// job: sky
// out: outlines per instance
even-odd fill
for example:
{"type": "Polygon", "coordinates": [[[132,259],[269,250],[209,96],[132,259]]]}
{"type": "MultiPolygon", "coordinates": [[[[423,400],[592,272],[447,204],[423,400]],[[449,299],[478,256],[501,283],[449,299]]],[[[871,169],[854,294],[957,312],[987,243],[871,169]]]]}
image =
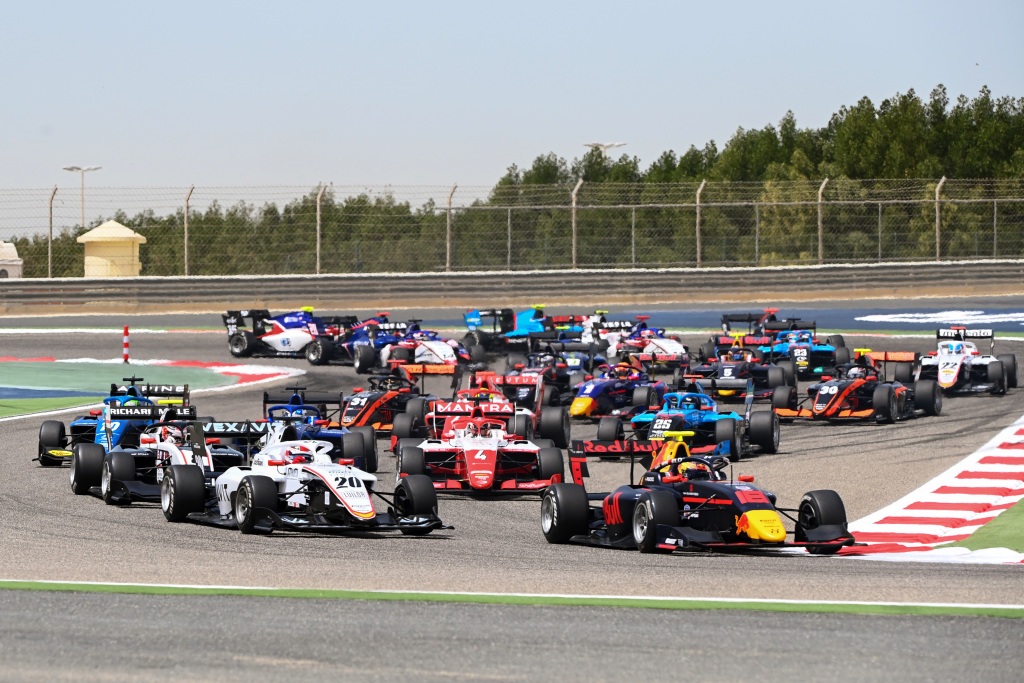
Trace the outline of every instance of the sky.
{"type": "Polygon", "coordinates": [[[0,188],[78,187],[79,175],[60,170],[67,165],[102,165],[87,178],[90,186],[135,187],[317,185],[492,186],[512,163],[527,168],[537,156],[551,152],[570,160],[586,153],[585,142],[627,142],[612,154],[636,156],[644,170],[669,148],[679,153],[714,139],[721,149],[738,128],[763,128],[793,110],[799,127],[823,127],[833,112],[866,96],[876,103],[913,87],[924,99],[937,84],[945,84],[952,100],[962,93],[972,99],[985,84],[998,96],[1024,96],[1024,3],[1015,1],[695,3],[681,2],[320,2],[48,2],[4,2],[0,16],[0,188]]]}

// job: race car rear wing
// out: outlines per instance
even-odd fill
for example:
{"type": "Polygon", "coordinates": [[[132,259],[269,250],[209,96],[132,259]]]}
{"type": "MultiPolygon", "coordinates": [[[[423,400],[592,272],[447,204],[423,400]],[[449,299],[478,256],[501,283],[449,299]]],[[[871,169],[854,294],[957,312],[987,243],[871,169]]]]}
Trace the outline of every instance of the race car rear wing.
{"type": "Polygon", "coordinates": [[[314,392],[308,391],[303,387],[286,387],[287,393],[273,393],[265,391],[263,395],[263,415],[265,419],[268,415],[268,406],[277,405],[307,405],[315,407],[319,410],[322,419],[339,420],[344,401],[343,392],[334,393],[328,392],[314,392]]]}
{"type": "Polygon", "coordinates": [[[572,479],[573,483],[583,485],[583,477],[590,476],[587,467],[587,458],[592,456],[603,457],[630,456],[630,482],[634,482],[634,465],[639,463],[645,472],[653,462],[655,456],[660,450],[664,444],[664,440],[642,440],[630,437],[625,439],[615,440],[572,440],[568,449],[572,479]]]}
{"type": "Polygon", "coordinates": [[[760,313],[724,314],[721,319],[722,329],[726,332],[730,331],[733,323],[746,323],[750,332],[758,332],[763,331],[765,323],[776,320],[775,315],[779,309],[769,308],[760,313]]]}
{"type": "Polygon", "coordinates": [[[160,421],[196,419],[196,406],[182,406],[136,405],[134,406],[121,406],[109,408],[107,414],[111,420],[123,421],[134,420],[160,421]]]}
{"type": "Polygon", "coordinates": [[[491,309],[469,310],[464,315],[464,319],[468,330],[474,331],[483,327],[483,319],[490,319],[491,333],[506,333],[515,329],[516,321],[516,317],[515,312],[511,309],[506,308],[504,309],[491,309]]]}
{"type": "Polygon", "coordinates": [[[189,385],[154,385],[150,384],[140,385],[136,384],[137,378],[123,378],[128,384],[122,384],[110,383],[110,396],[130,396],[129,389],[134,388],[139,396],[149,398],[179,398],[183,404],[187,405],[189,401],[189,385]]]}
{"type": "Polygon", "coordinates": [[[994,341],[995,337],[993,329],[968,329],[962,326],[953,326],[949,328],[942,328],[937,330],[936,335],[937,340],[954,340],[965,341],[977,339],[990,339],[990,352],[994,347],[994,341]]]}
{"type": "Polygon", "coordinates": [[[251,326],[254,333],[262,332],[262,322],[271,317],[269,310],[265,309],[250,309],[248,310],[229,310],[226,314],[222,314],[222,319],[229,335],[234,335],[240,327],[246,327],[246,319],[250,318],[252,322],[251,326]]]}
{"type": "Polygon", "coordinates": [[[798,330],[810,330],[816,332],[816,321],[807,321],[795,318],[790,318],[783,320],[775,320],[764,323],[763,328],[765,332],[778,332],[798,330]]]}

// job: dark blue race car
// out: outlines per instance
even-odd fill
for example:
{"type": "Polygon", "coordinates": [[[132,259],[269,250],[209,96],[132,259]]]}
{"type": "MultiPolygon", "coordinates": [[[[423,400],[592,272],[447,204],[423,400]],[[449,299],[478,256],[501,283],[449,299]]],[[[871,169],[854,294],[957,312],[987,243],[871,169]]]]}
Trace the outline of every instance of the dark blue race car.
{"type": "Polygon", "coordinates": [[[588,419],[592,420],[607,416],[616,416],[628,413],[633,407],[643,407],[660,404],[663,396],[669,387],[663,382],[653,380],[637,362],[622,362],[612,367],[602,366],[597,369],[597,373],[576,387],[576,395],[570,406],[570,417],[577,419],[588,419]]]}
{"type": "Polygon", "coordinates": [[[148,426],[158,421],[196,419],[195,407],[190,405],[188,385],[157,385],[141,384],[144,380],[135,376],[121,380],[127,384],[111,383],[109,396],[103,400],[103,409],[92,410],[89,414],[76,417],[67,428],[62,421],[48,420],[43,422],[39,431],[37,461],[44,467],[58,467],[71,462],[73,449],[79,444],[92,443],[101,445],[105,452],[117,446],[138,447],[140,433],[148,426]]]}

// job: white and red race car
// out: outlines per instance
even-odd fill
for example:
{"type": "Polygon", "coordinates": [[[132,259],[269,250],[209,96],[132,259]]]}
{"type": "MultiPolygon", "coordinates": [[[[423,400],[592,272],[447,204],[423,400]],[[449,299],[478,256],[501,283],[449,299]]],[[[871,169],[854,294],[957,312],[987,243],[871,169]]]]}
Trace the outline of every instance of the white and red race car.
{"type": "Polygon", "coordinates": [[[944,393],[970,393],[987,391],[993,394],[1005,394],[1007,389],[1017,387],[1017,362],[1014,354],[991,355],[994,345],[994,332],[990,329],[968,329],[964,327],[953,327],[937,330],[938,350],[922,358],[918,379],[936,379],[944,393]],[[990,339],[990,353],[982,354],[975,343],[969,339],[990,339]]]}
{"type": "Polygon", "coordinates": [[[607,333],[604,338],[608,341],[607,355],[623,357],[631,356],[649,368],[661,367],[671,370],[688,367],[690,362],[688,348],[677,339],[666,335],[665,330],[661,328],[649,328],[646,322],[650,316],[635,316],[638,321],[627,333],[612,331],[607,333]]]}
{"type": "Polygon", "coordinates": [[[515,373],[504,375],[491,371],[481,371],[474,373],[471,379],[471,387],[477,390],[476,394],[469,390],[458,393],[471,399],[475,395],[479,395],[480,390],[489,392],[497,402],[511,402],[516,406],[517,414],[528,416],[529,420],[524,433],[522,419],[508,430],[530,439],[535,435],[552,440],[558,448],[568,448],[570,439],[570,422],[567,408],[559,405],[549,405],[547,398],[548,388],[545,381],[545,368],[526,369],[521,367],[515,373]]]}
{"type": "MultiPolygon", "coordinates": [[[[467,348],[455,340],[442,338],[434,330],[422,330],[417,328],[409,330],[401,341],[384,346],[380,352],[380,366],[387,367],[395,361],[420,365],[457,365],[461,363],[477,363],[482,364],[486,362],[486,353],[483,347],[471,346],[467,348]]],[[[409,321],[414,323],[419,321],[409,321]]]]}
{"type": "MultiPolygon", "coordinates": [[[[399,478],[425,474],[432,480],[435,489],[456,493],[490,492],[501,493],[541,492],[551,485],[563,481],[564,461],[561,449],[542,445],[506,432],[506,421],[486,415],[497,411],[486,411],[483,404],[471,405],[470,415],[463,415],[464,408],[457,402],[438,404],[428,417],[435,426],[440,419],[444,425],[434,430],[430,438],[420,440],[402,439],[397,448],[399,478]],[[451,407],[453,414],[445,416],[445,407],[451,407]]],[[[511,415],[512,404],[490,404],[495,406],[506,405],[511,415]]]]}

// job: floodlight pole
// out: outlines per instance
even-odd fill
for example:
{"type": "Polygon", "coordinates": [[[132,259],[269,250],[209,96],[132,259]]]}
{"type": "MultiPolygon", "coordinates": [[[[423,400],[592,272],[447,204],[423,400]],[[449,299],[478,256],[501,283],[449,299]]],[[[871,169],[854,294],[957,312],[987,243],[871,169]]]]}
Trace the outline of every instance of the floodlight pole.
{"type": "Polygon", "coordinates": [[[456,182],[453,186],[451,191],[448,196],[447,202],[446,223],[446,272],[450,272],[452,265],[452,198],[458,186],[456,182]]]}
{"type": "Polygon", "coordinates": [[[583,184],[584,180],[580,178],[571,194],[572,206],[572,213],[571,217],[572,229],[572,268],[577,269],[577,204],[578,192],[583,184]]]}
{"type": "Polygon", "coordinates": [[[52,250],[53,228],[53,204],[54,198],[57,192],[57,187],[55,184],[49,200],[49,227],[48,250],[48,278],[52,278],[52,250]]]}
{"type": "Polygon", "coordinates": [[[189,190],[186,196],[185,201],[184,220],[183,224],[184,232],[184,275],[189,277],[189,211],[189,201],[194,189],[194,185],[192,185],[189,190]]]}
{"type": "Polygon", "coordinates": [[[81,201],[81,225],[84,232],[85,228],[84,183],[84,176],[86,172],[97,170],[99,170],[103,167],[97,166],[89,166],[85,167],[73,166],[63,167],[64,170],[80,173],[81,183],[80,187],[81,201]]]}
{"type": "Polygon", "coordinates": [[[823,181],[819,188],[818,193],[818,258],[819,264],[823,264],[824,260],[823,222],[823,193],[826,186],[830,179],[826,177],[823,181]]]}

